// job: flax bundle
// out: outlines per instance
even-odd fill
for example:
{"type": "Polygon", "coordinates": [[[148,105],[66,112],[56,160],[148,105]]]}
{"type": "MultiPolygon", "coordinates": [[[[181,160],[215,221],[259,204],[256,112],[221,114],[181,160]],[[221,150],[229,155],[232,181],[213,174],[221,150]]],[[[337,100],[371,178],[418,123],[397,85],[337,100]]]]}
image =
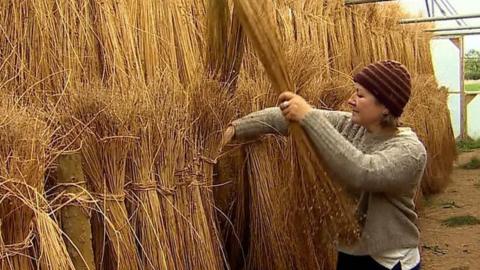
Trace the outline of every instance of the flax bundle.
{"type": "MultiPolygon", "coordinates": [[[[305,218],[310,221],[320,220],[313,229],[328,231],[329,235],[335,239],[341,238],[355,238],[356,230],[356,223],[352,211],[348,208],[347,199],[341,193],[339,187],[335,186],[326,173],[319,178],[319,172],[325,171],[319,158],[315,155],[309,139],[298,124],[291,124],[290,129],[295,147],[298,152],[298,160],[293,160],[299,167],[294,167],[294,171],[298,171],[301,167],[301,173],[295,176],[301,176],[298,180],[304,191],[309,191],[302,194],[305,200],[303,201],[305,218]],[[321,215],[324,210],[329,208],[326,215],[321,215]]],[[[286,59],[282,50],[275,25],[271,21],[271,7],[264,1],[257,3],[239,0],[235,2],[241,22],[261,61],[272,83],[272,87],[278,92],[287,91],[295,92],[295,87],[288,71],[286,59]]],[[[268,265],[259,264],[266,269],[280,269],[292,267],[289,262],[281,261],[288,257],[279,250],[273,249],[282,245],[272,246],[271,261],[268,265]]],[[[260,177],[255,179],[260,182],[268,181],[260,177]]],[[[257,171],[263,175],[265,170],[257,171]]],[[[251,264],[257,266],[259,261],[251,264]]],[[[299,230],[307,229],[307,226],[299,230]]]]}
{"type": "MultiPolygon", "coordinates": [[[[297,4],[290,1],[275,1],[274,8],[275,20],[287,54],[288,68],[296,85],[296,90],[310,102],[320,108],[339,109],[347,109],[346,101],[354,90],[351,76],[357,69],[373,61],[387,58],[396,59],[405,63],[415,79],[419,74],[432,74],[433,70],[428,54],[428,36],[422,36],[420,27],[402,27],[393,22],[402,15],[398,6],[391,5],[345,8],[340,1],[327,2],[307,1],[301,4],[297,4]],[[333,37],[336,41],[329,43],[333,37]]],[[[223,176],[237,181],[237,191],[228,191],[225,187],[218,197],[222,200],[222,207],[228,210],[236,229],[224,229],[228,237],[227,250],[233,254],[269,258],[265,261],[257,261],[258,267],[275,264],[275,254],[278,246],[282,246],[291,257],[295,252],[291,245],[286,247],[283,240],[270,244],[264,244],[270,249],[254,248],[266,241],[268,233],[254,233],[274,230],[277,239],[285,236],[279,231],[288,231],[290,244],[295,242],[291,235],[295,234],[284,225],[286,216],[295,216],[288,210],[283,209],[286,202],[295,201],[295,198],[286,199],[289,180],[298,181],[298,176],[292,177],[290,172],[286,177],[274,169],[272,180],[278,184],[267,184],[273,192],[267,191],[256,182],[252,185],[244,176],[241,169],[242,161],[227,170],[232,171],[241,170],[235,176],[227,175],[223,176]],[[226,196],[230,196],[240,202],[223,205],[226,196]],[[275,225],[267,229],[269,221],[260,222],[255,219],[276,220],[275,225]],[[252,215],[257,206],[265,210],[252,215]],[[256,200],[256,206],[251,205],[257,196],[263,200],[256,200]],[[263,241],[251,236],[264,236],[263,241]],[[244,243],[239,246],[231,242],[244,243]]],[[[275,101],[275,94],[271,93],[263,75],[263,69],[258,67],[258,59],[251,53],[256,42],[247,43],[242,71],[240,75],[236,99],[242,115],[273,105],[275,101]]],[[[311,251],[317,254],[318,259],[313,256],[303,256],[303,259],[311,258],[305,267],[315,267],[327,269],[332,266],[332,247],[311,251]]],[[[302,239],[296,248],[300,250],[311,250],[317,245],[314,239],[324,239],[325,235],[318,235],[313,229],[297,236],[302,239]]],[[[277,167],[286,168],[296,163],[294,151],[281,153],[273,154],[261,160],[272,167],[281,157],[290,156],[277,167]]],[[[428,93],[437,89],[414,86],[414,91],[428,93]]],[[[428,146],[436,143],[425,137],[422,141],[428,146]]],[[[232,260],[236,267],[242,267],[236,258],[232,260]]],[[[451,163],[452,158],[446,157],[446,163],[451,163]]],[[[434,103],[434,95],[428,95],[434,103]]],[[[286,263],[279,258],[280,265],[286,263]]],[[[442,124],[447,131],[451,128],[442,124]]],[[[255,262],[248,267],[255,268],[255,262]]]]}
{"type": "Polygon", "coordinates": [[[42,119],[14,103],[11,97],[3,95],[0,105],[1,119],[1,136],[0,157],[1,161],[0,174],[1,180],[0,191],[2,202],[0,209],[2,244],[0,248],[1,254],[0,269],[33,269],[37,268],[57,270],[64,269],[74,269],[62,238],[61,231],[56,222],[49,215],[51,210],[44,196],[44,178],[47,167],[51,159],[49,152],[49,147],[52,131],[42,119]]]}
{"type": "MultiPolygon", "coordinates": [[[[40,0],[36,1],[5,1],[0,4],[0,13],[4,27],[0,40],[0,55],[4,56],[0,77],[3,92],[14,93],[21,104],[32,104],[47,111],[65,109],[63,117],[69,120],[58,127],[71,145],[83,149],[89,185],[97,193],[107,192],[106,196],[96,195],[102,210],[113,208],[115,213],[95,214],[92,221],[96,236],[97,267],[116,269],[119,265],[128,268],[151,267],[155,259],[160,267],[186,268],[221,269],[226,256],[232,268],[276,268],[329,269],[333,255],[328,241],[343,230],[333,230],[331,237],[325,228],[341,228],[328,216],[343,212],[343,205],[315,199],[333,196],[309,187],[329,183],[328,178],[313,182],[311,166],[305,167],[308,176],[301,176],[299,166],[305,158],[305,149],[294,145],[294,141],[277,138],[238,150],[231,150],[236,155],[219,166],[230,167],[230,175],[217,174],[222,186],[212,185],[220,135],[230,120],[255,110],[274,105],[278,91],[294,90],[319,108],[341,109],[352,90],[350,76],[359,68],[376,60],[391,58],[405,63],[413,75],[421,81],[415,87],[418,97],[405,117],[406,122],[412,123],[429,150],[430,162],[424,184],[424,192],[434,192],[447,181],[452,159],[452,136],[447,114],[437,121],[409,121],[432,113],[422,107],[445,106],[444,96],[431,93],[437,90],[433,83],[422,85],[422,76],[433,75],[427,36],[423,35],[419,26],[398,26],[395,21],[402,15],[398,6],[390,4],[344,7],[342,1],[300,1],[280,0],[271,2],[266,14],[258,11],[251,18],[267,14],[259,20],[261,29],[263,20],[270,20],[269,31],[254,38],[245,41],[237,10],[231,6],[232,1],[198,1],[188,0],[84,2],[40,0]],[[84,97],[84,106],[93,99],[100,102],[77,115],[71,109],[84,97]],[[255,54],[259,47],[257,43],[272,36],[283,43],[267,42],[272,50],[255,54]],[[221,205],[213,201],[212,190],[221,192],[225,213],[214,210],[221,205]],[[113,123],[122,130],[110,130],[108,135],[99,135],[100,128],[110,128],[112,119],[124,119],[113,123]],[[221,250],[218,222],[222,224],[226,248],[221,250]],[[155,108],[152,113],[129,111],[134,108],[155,108]],[[152,176],[157,184],[158,200],[153,194],[152,176]],[[135,196],[123,206],[123,193],[135,196]],[[114,103],[122,99],[126,108],[120,109],[114,103]],[[265,69],[274,78],[273,85],[265,75],[265,69]],[[297,204],[299,211],[284,207],[297,204]],[[156,218],[146,214],[160,210],[156,218]],[[127,179],[122,169],[128,164],[127,179]],[[122,136],[100,140],[109,135],[122,136]],[[119,157],[107,161],[110,154],[119,157]],[[107,177],[99,176],[100,169],[107,177]],[[313,204],[322,207],[309,209],[313,204]]],[[[317,174],[320,166],[315,160],[313,167],[317,174]]]]}
{"type": "Polygon", "coordinates": [[[419,191],[419,196],[433,194],[443,191],[450,181],[450,175],[453,169],[453,161],[456,157],[456,150],[454,137],[450,121],[450,115],[448,109],[444,106],[447,102],[447,92],[438,88],[434,77],[426,75],[418,76],[413,80],[413,95],[411,100],[405,111],[404,124],[413,128],[424,143],[427,150],[428,156],[426,170],[419,191]],[[435,122],[427,116],[436,115],[435,122]]]}
{"type": "Polygon", "coordinates": [[[127,166],[129,168],[131,181],[128,186],[134,201],[130,211],[133,215],[132,220],[132,226],[134,227],[139,244],[142,261],[142,269],[175,269],[172,255],[168,243],[168,231],[164,223],[164,218],[161,207],[161,203],[157,194],[157,185],[154,174],[155,172],[154,167],[157,155],[164,143],[163,139],[157,128],[158,125],[155,107],[148,98],[142,96],[136,106],[135,116],[132,120],[132,130],[138,139],[135,142],[127,166]]]}
{"type": "Polygon", "coordinates": [[[189,266],[187,252],[187,248],[184,241],[186,227],[182,226],[183,217],[178,209],[180,203],[176,191],[176,172],[178,167],[177,163],[185,152],[185,146],[183,142],[185,136],[182,130],[181,122],[176,122],[169,124],[165,118],[161,118],[163,125],[160,126],[158,132],[161,132],[163,140],[162,147],[155,160],[154,174],[159,190],[159,200],[161,204],[161,211],[164,222],[164,226],[168,229],[167,246],[171,252],[174,263],[175,269],[181,269],[189,266]]]}
{"type": "Polygon", "coordinates": [[[107,269],[139,269],[139,259],[135,244],[134,233],[129,223],[129,217],[125,203],[125,174],[127,157],[135,139],[129,128],[128,124],[132,123],[133,113],[135,106],[135,95],[114,95],[106,90],[90,87],[81,92],[71,93],[65,97],[62,125],[68,132],[73,143],[80,147],[83,160],[83,167],[89,188],[96,197],[98,203],[97,212],[92,217],[95,259],[97,268],[109,267],[107,269]]]}
{"type": "Polygon", "coordinates": [[[167,235],[168,245],[174,259],[176,269],[222,269],[224,264],[222,257],[221,244],[213,210],[214,208],[211,188],[212,184],[212,161],[206,157],[211,156],[208,152],[216,147],[208,147],[204,144],[213,145],[217,139],[211,136],[212,129],[207,129],[200,133],[200,127],[210,127],[202,121],[216,121],[215,116],[208,113],[206,109],[217,103],[213,100],[205,100],[207,91],[212,94],[218,91],[209,87],[191,86],[195,88],[185,90],[179,82],[165,80],[162,84],[162,88],[152,91],[151,99],[155,107],[156,114],[155,118],[155,134],[159,134],[161,141],[155,159],[155,178],[157,182],[162,216],[169,233],[167,235]]]}

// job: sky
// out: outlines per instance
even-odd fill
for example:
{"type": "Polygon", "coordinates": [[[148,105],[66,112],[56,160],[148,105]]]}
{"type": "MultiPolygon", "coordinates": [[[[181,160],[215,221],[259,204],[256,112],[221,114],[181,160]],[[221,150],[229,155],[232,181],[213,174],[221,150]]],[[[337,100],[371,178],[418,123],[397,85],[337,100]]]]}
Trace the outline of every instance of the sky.
{"type": "MultiPolygon", "coordinates": [[[[465,14],[480,13],[480,1],[476,0],[449,0],[450,4],[455,8],[458,14],[465,14]]],[[[399,0],[400,4],[409,12],[416,14],[420,13],[424,16],[427,16],[426,6],[424,0],[399,0]]],[[[480,50],[480,35],[473,36],[465,36],[465,50],[466,52],[471,49],[475,49],[480,50]]],[[[440,21],[435,23],[437,28],[450,27],[454,27],[458,26],[456,21],[440,21]]],[[[465,19],[464,21],[470,26],[480,26],[480,19],[465,19]]],[[[435,9],[435,16],[442,16],[437,6],[435,9]]],[[[431,3],[431,0],[427,1],[431,3]]],[[[440,2],[440,0],[435,1],[440,2]]]]}
{"type": "MultiPolygon", "coordinates": [[[[448,87],[450,94],[448,100],[448,104],[451,114],[452,125],[455,136],[458,136],[460,131],[460,102],[458,92],[460,88],[460,75],[459,71],[460,67],[459,50],[449,40],[443,39],[436,39],[431,42],[432,56],[436,79],[439,84],[448,87]]],[[[480,96],[478,96],[468,105],[468,135],[475,139],[480,139],[480,117],[480,96]]],[[[480,0],[448,0],[456,10],[458,14],[467,14],[480,13],[480,0]]],[[[407,11],[412,13],[412,17],[420,13],[423,18],[427,16],[425,0],[398,0],[407,11]]],[[[473,36],[465,36],[465,52],[471,49],[480,50],[480,34],[473,36]]],[[[436,23],[436,28],[453,27],[457,26],[456,21],[440,21],[436,23]]],[[[480,19],[464,19],[468,26],[480,26],[480,19]]],[[[437,7],[435,11],[435,16],[443,16],[437,7]]],[[[435,1],[440,2],[443,0],[436,0],[435,1]]]]}

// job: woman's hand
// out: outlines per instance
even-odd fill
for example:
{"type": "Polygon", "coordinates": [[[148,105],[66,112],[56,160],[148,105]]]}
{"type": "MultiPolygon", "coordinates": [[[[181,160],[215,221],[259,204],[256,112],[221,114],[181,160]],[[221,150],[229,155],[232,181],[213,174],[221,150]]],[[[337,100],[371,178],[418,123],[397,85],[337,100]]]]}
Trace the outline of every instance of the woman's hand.
{"type": "Polygon", "coordinates": [[[295,121],[299,122],[312,110],[313,110],[312,106],[307,103],[305,99],[298,95],[294,93],[290,92],[283,92],[278,99],[279,106],[285,118],[290,121],[295,121]]]}
{"type": "Polygon", "coordinates": [[[233,125],[230,125],[225,131],[223,134],[221,142],[221,148],[219,149],[223,149],[224,146],[231,142],[235,135],[235,129],[233,125]]]}

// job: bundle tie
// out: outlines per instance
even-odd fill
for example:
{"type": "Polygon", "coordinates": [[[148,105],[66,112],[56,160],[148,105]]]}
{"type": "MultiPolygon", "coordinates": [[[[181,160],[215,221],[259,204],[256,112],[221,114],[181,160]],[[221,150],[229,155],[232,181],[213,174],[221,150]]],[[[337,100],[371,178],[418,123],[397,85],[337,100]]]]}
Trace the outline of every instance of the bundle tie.
{"type": "Polygon", "coordinates": [[[100,201],[110,201],[121,202],[125,201],[125,197],[126,197],[125,193],[116,194],[112,193],[91,193],[100,201]]]}
{"type": "Polygon", "coordinates": [[[18,256],[28,256],[23,252],[26,250],[32,247],[33,245],[33,240],[34,236],[32,231],[31,229],[28,235],[23,242],[16,243],[12,244],[4,244],[0,245],[0,260],[3,260],[9,257],[18,256]]]}

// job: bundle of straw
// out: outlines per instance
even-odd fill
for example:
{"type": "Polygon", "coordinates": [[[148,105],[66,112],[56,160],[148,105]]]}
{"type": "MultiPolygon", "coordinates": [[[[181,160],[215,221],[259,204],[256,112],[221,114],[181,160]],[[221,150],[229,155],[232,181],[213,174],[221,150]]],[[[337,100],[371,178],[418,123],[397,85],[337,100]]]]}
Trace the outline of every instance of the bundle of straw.
{"type": "MultiPolygon", "coordinates": [[[[97,268],[108,269],[126,268],[219,269],[223,267],[329,269],[333,260],[330,240],[353,231],[355,226],[340,191],[334,187],[308,144],[308,138],[296,127],[292,127],[293,139],[269,138],[246,148],[232,149],[237,154],[231,160],[226,153],[219,157],[217,146],[222,131],[233,118],[274,104],[279,91],[290,90],[300,94],[320,108],[341,109],[353,89],[350,77],[357,69],[376,60],[391,58],[403,62],[420,82],[415,84],[415,101],[406,114],[405,120],[412,123],[429,151],[429,164],[423,186],[426,193],[441,190],[439,183],[448,177],[452,162],[452,136],[447,114],[437,121],[409,121],[431,112],[425,108],[445,106],[445,97],[437,93],[435,83],[422,84],[422,79],[433,74],[429,50],[428,36],[423,35],[420,26],[399,26],[395,20],[404,16],[397,4],[344,7],[342,1],[232,1],[207,0],[113,1],[88,2],[39,0],[35,1],[5,1],[0,4],[0,17],[5,26],[0,39],[0,55],[4,56],[0,78],[2,89],[19,97],[19,103],[33,105],[49,112],[59,110],[63,118],[58,127],[67,148],[81,148],[89,187],[98,202],[97,213],[91,218],[94,230],[97,268]],[[214,168],[216,161],[220,162],[218,176],[214,168]],[[225,243],[223,251],[219,243],[223,236],[225,243]],[[293,210],[285,205],[297,205],[293,210]]],[[[26,225],[18,228],[19,237],[14,241],[3,235],[5,245],[22,241],[27,235],[26,225]]],[[[45,258],[38,245],[23,253],[45,258]]],[[[33,233],[40,242],[45,244],[50,235],[33,233]]],[[[2,230],[10,230],[11,225],[4,220],[2,230]]],[[[33,216],[29,213],[26,222],[33,216]]]]}
{"type": "MultiPolygon", "coordinates": [[[[329,235],[334,238],[344,237],[353,239],[356,232],[355,219],[352,212],[348,207],[346,197],[342,195],[338,187],[333,184],[327,174],[323,174],[319,180],[319,172],[324,172],[325,170],[318,156],[312,154],[314,151],[308,138],[298,124],[291,124],[290,129],[295,147],[299,154],[295,164],[300,165],[293,170],[297,171],[301,168],[301,173],[295,176],[300,176],[299,181],[304,191],[308,191],[303,194],[306,219],[310,221],[321,220],[317,225],[322,225],[320,229],[328,231],[329,235]],[[321,213],[327,209],[325,216],[321,213]],[[328,200],[322,202],[321,197],[328,200]]],[[[239,0],[235,2],[241,22],[261,61],[272,83],[273,88],[280,92],[285,91],[295,91],[294,83],[286,69],[287,65],[286,58],[282,50],[275,26],[272,22],[272,7],[268,5],[266,1],[255,3],[251,1],[243,1],[239,0]]],[[[260,266],[276,268],[290,267],[289,263],[280,261],[285,257],[279,252],[273,252],[273,261],[269,264],[260,266]]],[[[262,182],[268,181],[260,177],[257,181],[262,182]]],[[[259,265],[258,261],[252,265],[259,265]]],[[[263,174],[266,170],[260,170],[263,174]]]]}
{"type": "Polygon", "coordinates": [[[415,77],[413,81],[413,95],[411,100],[405,111],[404,124],[413,128],[424,143],[427,150],[428,156],[426,169],[419,192],[419,196],[433,194],[443,191],[450,181],[450,176],[453,169],[453,162],[456,158],[456,150],[454,137],[450,121],[450,114],[446,106],[448,93],[443,90],[439,90],[434,77],[427,75],[415,77]],[[433,114],[437,115],[435,122],[428,116],[433,114]]]}
{"type": "Polygon", "coordinates": [[[83,159],[83,167],[89,188],[97,200],[99,205],[97,211],[92,218],[93,225],[94,249],[97,268],[103,268],[106,264],[109,269],[139,269],[139,259],[135,244],[134,233],[129,223],[129,217],[125,203],[126,194],[124,189],[127,157],[135,139],[132,135],[128,125],[132,123],[133,111],[135,107],[135,95],[110,95],[113,93],[91,87],[77,93],[71,93],[64,98],[64,117],[62,124],[73,143],[80,146],[83,159]]]}
{"type": "Polygon", "coordinates": [[[155,180],[157,183],[159,194],[158,194],[161,207],[162,218],[164,221],[164,227],[168,230],[166,247],[170,250],[175,269],[180,269],[189,267],[187,252],[189,252],[184,240],[186,228],[183,226],[183,219],[188,217],[183,216],[178,209],[180,201],[176,192],[176,179],[177,163],[185,152],[185,146],[183,142],[185,138],[184,132],[180,121],[171,123],[165,118],[168,114],[163,114],[160,119],[162,124],[158,128],[163,140],[161,149],[155,158],[154,170],[155,180]]]}
{"type": "MultiPolygon", "coordinates": [[[[395,5],[362,7],[346,8],[338,1],[321,2],[313,1],[297,4],[290,1],[277,1],[273,4],[262,2],[251,5],[262,6],[262,12],[257,12],[265,20],[275,21],[287,55],[287,70],[291,71],[290,76],[295,83],[296,91],[317,107],[335,109],[347,109],[346,101],[353,92],[352,74],[361,67],[371,62],[387,58],[396,59],[406,64],[414,77],[420,74],[433,74],[431,60],[417,55],[428,54],[428,36],[421,36],[421,29],[417,27],[402,28],[395,23],[396,18],[402,16],[399,6],[395,5]]],[[[228,196],[239,203],[222,203],[223,208],[228,210],[236,228],[233,235],[230,228],[225,229],[228,239],[227,252],[257,257],[256,261],[247,258],[250,268],[279,264],[289,264],[279,258],[283,252],[275,252],[283,247],[291,257],[312,249],[314,256],[303,256],[303,261],[292,259],[297,266],[313,267],[327,269],[333,265],[333,247],[319,248],[330,236],[324,228],[325,222],[309,218],[299,217],[299,213],[306,210],[293,211],[282,209],[285,203],[309,206],[318,205],[322,210],[311,210],[310,217],[323,217],[324,213],[337,207],[333,205],[314,202],[325,194],[302,195],[293,191],[302,189],[290,186],[292,181],[298,181],[302,176],[294,164],[301,163],[302,154],[284,150],[279,153],[263,156],[260,162],[264,162],[263,167],[274,167],[270,181],[280,182],[261,185],[243,177],[247,170],[236,173],[237,191],[224,191],[216,197],[225,201],[228,196]],[[276,239],[286,237],[281,231],[288,231],[288,240],[295,244],[286,247],[283,240],[276,241],[272,244],[265,244],[270,250],[261,249],[263,242],[268,242],[268,233],[260,233],[269,230],[275,230],[276,239]],[[294,229],[286,225],[285,216],[298,217],[293,220],[304,220],[310,224],[299,224],[292,222],[294,229]],[[290,168],[288,174],[277,168],[290,168]],[[268,262],[260,260],[263,256],[270,258],[268,262]],[[234,241],[243,243],[240,248],[234,241]]],[[[271,44],[264,42],[265,34],[257,34],[253,39],[245,25],[250,41],[247,45],[235,103],[243,114],[273,105],[275,98],[264,78],[263,70],[258,64],[258,58],[264,63],[269,54],[275,60],[279,59],[271,44]],[[269,50],[257,52],[257,59],[251,50],[256,50],[258,43],[267,44],[269,50]]],[[[263,66],[269,76],[274,78],[272,84],[274,88],[283,71],[277,71],[279,65],[269,64],[263,66]]],[[[437,89],[416,87],[414,91],[426,93],[437,89]]],[[[421,140],[427,145],[433,145],[438,141],[429,138],[421,140]]],[[[252,19],[249,23],[253,28],[262,23],[252,19]]],[[[275,31],[269,31],[267,35],[275,35],[275,31]]],[[[232,167],[237,170],[241,164],[232,167]]],[[[238,260],[232,260],[238,267],[238,260]]],[[[321,175],[323,171],[316,171],[321,175]]]]}
{"type": "Polygon", "coordinates": [[[217,121],[216,116],[223,120],[222,116],[210,114],[206,108],[212,108],[213,104],[218,105],[219,98],[224,98],[227,93],[210,87],[192,86],[196,89],[184,89],[180,82],[170,81],[163,81],[161,89],[156,89],[151,95],[156,114],[154,121],[156,130],[151,134],[157,134],[161,139],[155,160],[155,173],[164,223],[169,232],[166,239],[177,269],[222,269],[224,264],[222,257],[221,243],[213,209],[212,188],[213,161],[208,158],[217,153],[215,146],[221,133],[216,128],[210,129],[197,128],[202,127],[212,127],[212,123],[203,121],[217,121]],[[222,93],[217,100],[205,100],[206,91],[222,93]]]}
{"type": "Polygon", "coordinates": [[[2,269],[33,269],[37,268],[57,270],[62,269],[74,269],[62,238],[61,231],[57,224],[50,216],[50,209],[44,195],[44,179],[47,166],[51,161],[49,153],[49,145],[52,132],[46,123],[24,108],[20,107],[14,103],[11,97],[3,96],[0,105],[0,109],[2,117],[0,123],[2,127],[0,136],[1,142],[0,152],[1,164],[0,171],[1,183],[0,187],[2,200],[0,208],[0,217],[2,221],[1,232],[2,236],[1,257],[0,265],[2,269]]]}
{"type": "Polygon", "coordinates": [[[155,180],[155,162],[158,154],[165,143],[157,126],[161,124],[157,120],[155,106],[146,98],[142,97],[137,104],[136,109],[135,116],[132,123],[132,130],[138,139],[133,146],[128,165],[129,170],[131,173],[129,186],[134,202],[130,211],[133,215],[132,222],[139,244],[142,261],[142,269],[175,269],[173,258],[168,243],[168,231],[165,226],[164,215],[161,208],[161,203],[157,194],[157,184],[155,180]]]}
{"type": "Polygon", "coordinates": [[[224,255],[221,246],[221,237],[217,223],[213,190],[216,188],[214,184],[214,166],[217,161],[222,132],[230,121],[234,118],[235,110],[232,103],[231,96],[231,86],[225,85],[218,81],[213,81],[205,79],[193,85],[189,91],[191,100],[189,103],[189,113],[191,120],[195,125],[193,129],[187,134],[192,140],[187,149],[186,170],[187,174],[183,177],[188,177],[189,174],[197,174],[197,179],[190,185],[191,193],[199,199],[192,200],[201,202],[202,214],[195,219],[194,228],[198,228],[198,233],[202,236],[200,239],[207,248],[204,255],[215,260],[212,262],[216,269],[222,268],[224,263],[224,255]]]}

